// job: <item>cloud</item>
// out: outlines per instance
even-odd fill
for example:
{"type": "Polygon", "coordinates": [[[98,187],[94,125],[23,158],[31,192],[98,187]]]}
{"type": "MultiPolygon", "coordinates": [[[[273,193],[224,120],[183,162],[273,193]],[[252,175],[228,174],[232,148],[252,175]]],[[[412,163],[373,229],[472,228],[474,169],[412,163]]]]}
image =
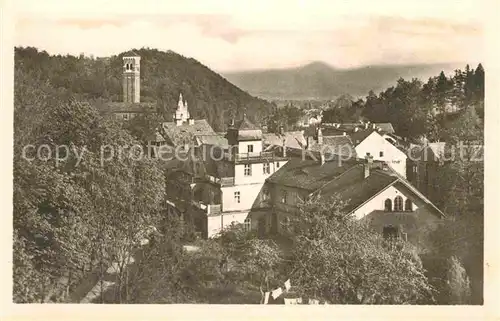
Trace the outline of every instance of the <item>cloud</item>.
{"type": "Polygon", "coordinates": [[[172,50],[184,55],[192,57],[218,71],[288,67],[300,65],[319,59],[337,67],[353,67],[371,64],[461,62],[482,61],[482,25],[471,18],[459,21],[454,17],[448,18],[438,15],[416,16],[407,11],[399,15],[385,15],[377,13],[382,9],[369,11],[354,15],[348,14],[346,9],[335,12],[321,10],[313,11],[311,6],[304,5],[303,9],[296,7],[289,10],[264,10],[257,15],[240,12],[205,14],[181,13],[165,15],[149,13],[102,15],[75,15],[61,14],[48,16],[29,14],[22,15],[16,25],[16,45],[38,47],[51,53],[92,54],[99,56],[109,56],[134,48],[149,47],[161,50],[172,50]]]}

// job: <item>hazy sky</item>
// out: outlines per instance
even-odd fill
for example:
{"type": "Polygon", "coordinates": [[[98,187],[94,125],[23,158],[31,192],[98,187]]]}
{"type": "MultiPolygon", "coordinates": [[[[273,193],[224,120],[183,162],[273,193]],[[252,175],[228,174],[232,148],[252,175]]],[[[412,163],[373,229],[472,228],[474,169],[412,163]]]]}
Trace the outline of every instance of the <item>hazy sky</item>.
{"type": "Polygon", "coordinates": [[[122,0],[107,1],[81,0],[77,1],[45,0],[16,0],[17,18],[16,23],[15,46],[34,46],[54,54],[92,54],[96,56],[109,56],[133,48],[147,47],[174,51],[196,59],[213,69],[220,71],[248,69],[273,68],[296,66],[319,60],[340,68],[353,67],[372,64],[463,62],[475,63],[483,60],[483,8],[478,0],[446,0],[388,1],[382,0],[266,1],[196,1],[178,0],[174,1],[122,0]]]}

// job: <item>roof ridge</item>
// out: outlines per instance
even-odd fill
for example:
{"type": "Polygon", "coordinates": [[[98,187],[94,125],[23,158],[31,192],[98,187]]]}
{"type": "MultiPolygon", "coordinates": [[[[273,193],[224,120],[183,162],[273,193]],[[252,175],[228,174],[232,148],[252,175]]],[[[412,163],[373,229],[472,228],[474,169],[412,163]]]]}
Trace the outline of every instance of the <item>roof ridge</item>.
{"type": "Polygon", "coordinates": [[[341,174],[337,176],[331,180],[324,184],[318,188],[317,187],[316,191],[320,191],[323,188],[328,184],[338,179],[355,168],[363,165],[358,163],[352,166],[341,174]]]}

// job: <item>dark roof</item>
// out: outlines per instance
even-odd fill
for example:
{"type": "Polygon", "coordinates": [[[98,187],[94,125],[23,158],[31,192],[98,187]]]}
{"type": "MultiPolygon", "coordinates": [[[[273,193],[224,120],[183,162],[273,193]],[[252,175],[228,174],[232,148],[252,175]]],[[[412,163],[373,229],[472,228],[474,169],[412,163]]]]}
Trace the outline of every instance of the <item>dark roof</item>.
{"type": "Polygon", "coordinates": [[[315,140],[310,148],[313,151],[318,152],[322,151],[325,153],[334,153],[332,154],[347,156],[355,158],[356,156],[356,152],[354,146],[350,137],[346,135],[347,136],[341,135],[336,136],[323,136],[323,142],[324,143],[320,144],[315,140]]]}
{"type": "Polygon", "coordinates": [[[198,135],[196,136],[196,140],[198,145],[213,145],[217,146],[226,147],[228,146],[228,140],[222,135],[217,134],[214,134],[210,135],[198,135]]]}
{"type": "Polygon", "coordinates": [[[292,159],[281,168],[266,181],[277,184],[329,195],[337,195],[341,199],[347,202],[345,210],[350,213],[390,186],[396,183],[401,183],[410,191],[435,210],[439,215],[445,216],[436,206],[414,187],[403,177],[389,167],[380,168],[381,163],[377,162],[373,164],[368,177],[364,179],[364,164],[359,162],[347,161],[340,163],[337,161],[327,162],[322,165],[319,162],[311,160],[292,159]]]}
{"type": "Polygon", "coordinates": [[[398,180],[398,177],[394,175],[390,175],[388,171],[372,168],[370,175],[366,178],[364,178],[364,164],[357,164],[344,173],[344,174],[323,187],[319,192],[330,195],[335,194],[343,200],[347,202],[345,210],[349,213],[376,195],[394,182],[398,180]]]}
{"type": "Polygon", "coordinates": [[[270,177],[267,180],[268,182],[307,190],[312,192],[326,184],[344,172],[353,165],[352,161],[339,162],[338,160],[327,161],[322,166],[319,161],[313,160],[303,160],[300,158],[291,158],[288,162],[270,177]]]}
{"type": "Polygon", "coordinates": [[[376,126],[382,130],[382,132],[388,133],[390,134],[394,134],[395,132],[395,131],[391,123],[375,123],[376,126]]]}
{"type": "Polygon", "coordinates": [[[235,123],[232,127],[233,128],[241,131],[244,130],[260,130],[260,128],[259,128],[255,125],[244,115],[242,119],[236,122],[235,123]]]}
{"type": "Polygon", "coordinates": [[[163,136],[175,146],[187,144],[193,144],[195,141],[195,137],[201,135],[215,135],[215,133],[211,127],[206,120],[194,120],[194,125],[189,125],[188,121],[179,126],[177,126],[175,122],[166,122],[162,124],[163,132],[163,136]]]}
{"type": "Polygon", "coordinates": [[[300,149],[305,147],[306,141],[305,137],[301,131],[294,131],[290,132],[285,132],[282,134],[269,133],[263,134],[263,143],[266,145],[283,146],[283,138],[285,141],[285,146],[289,148],[293,148],[300,149]]]}
{"type": "Polygon", "coordinates": [[[139,103],[112,102],[108,102],[106,105],[109,111],[115,113],[131,113],[152,112],[156,112],[156,103],[145,102],[139,103]]]}
{"type": "Polygon", "coordinates": [[[376,130],[372,129],[360,129],[356,132],[353,132],[349,134],[354,145],[356,146],[366,139],[368,136],[374,132],[378,132],[376,130]]]}
{"type": "Polygon", "coordinates": [[[140,57],[140,55],[135,52],[136,51],[131,50],[129,51],[128,51],[124,53],[123,52],[123,57],[140,57]]]}

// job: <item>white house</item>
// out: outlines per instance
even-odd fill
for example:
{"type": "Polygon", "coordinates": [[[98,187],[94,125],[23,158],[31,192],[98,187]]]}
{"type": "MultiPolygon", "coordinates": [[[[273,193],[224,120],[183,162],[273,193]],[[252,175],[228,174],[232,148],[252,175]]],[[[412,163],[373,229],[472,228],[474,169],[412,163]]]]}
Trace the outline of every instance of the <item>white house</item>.
{"type": "Polygon", "coordinates": [[[351,139],[355,147],[356,153],[358,157],[363,158],[366,156],[372,156],[375,161],[382,161],[387,163],[392,168],[405,178],[406,176],[406,169],[407,155],[388,140],[376,130],[358,130],[350,134],[351,139]]]}

